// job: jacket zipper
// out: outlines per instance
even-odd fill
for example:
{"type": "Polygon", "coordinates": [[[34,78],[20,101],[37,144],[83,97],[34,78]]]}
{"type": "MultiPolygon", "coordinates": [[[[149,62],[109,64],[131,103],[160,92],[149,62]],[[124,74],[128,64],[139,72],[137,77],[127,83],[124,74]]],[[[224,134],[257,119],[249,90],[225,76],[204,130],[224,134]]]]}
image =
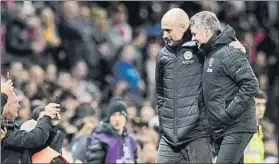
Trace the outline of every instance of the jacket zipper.
{"type": "MultiPolygon", "coordinates": [[[[210,136],[213,136],[214,139],[214,132],[211,127],[212,127],[210,122],[209,115],[209,111],[207,107],[208,107],[207,94],[204,92],[205,93],[204,96],[205,110],[207,115],[209,126],[210,136]]],[[[207,61],[208,57],[205,57],[204,63],[203,66],[203,71],[206,70],[206,64],[205,64],[207,61]]],[[[202,79],[202,85],[205,85],[203,83],[203,79],[204,77],[202,79]]],[[[204,74],[203,72],[202,76],[204,76],[204,74]]],[[[203,86],[201,87],[203,88],[203,86]]],[[[202,90],[203,93],[203,89],[202,90]]]]}
{"type": "Polygon", "coordinates": [[[174,80],[174,84],[173,82],[174,86],[174,131],[175,145],[177,141],[177,137],[176,132],[177,134],[176,125],[176,71],[177,65],[176,67],[177,63],[177,57],[175,60],[175,64],[174,77],[175,75],[174,80]]]}
{"type": "Polygon", "coordinates": [[[177,64],[177,59],[179,55],[178,53],[180,49],[181,48],[177,48],[175,52],[174,50],[175,56],[175,62],[174,77],[174,84],[173,82],[174,86],[174,143],[176,146],[177,142],[177,136],[176,121],[177,117],[176,102],[176,80],[177,64]]]}

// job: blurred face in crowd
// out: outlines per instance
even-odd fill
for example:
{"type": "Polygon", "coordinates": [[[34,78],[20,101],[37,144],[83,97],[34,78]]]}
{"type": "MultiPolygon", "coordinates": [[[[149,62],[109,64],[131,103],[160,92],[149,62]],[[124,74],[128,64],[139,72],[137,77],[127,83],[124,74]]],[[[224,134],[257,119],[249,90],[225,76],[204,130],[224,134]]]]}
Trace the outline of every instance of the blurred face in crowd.
{"type": "Polygon", "coordinates": [[[128,115],[128,119],[131,120],[135,119],[137,115],[137,111],[136,107],[132,106],[131,106],[127,108],[128,115]]]}
{"type": "Polygon", "coordinates": [[[105,9],[98,7],[93,7],[91,10],[91,16],[93,21],[95,22],[97,30],[100,31],[105,32],[107,29],[107,11],[105,9]]]}
{"type": "Polygon", "coordinates": [[[36,82],[37,85],[40,86],[44,84],[45,73],[44,71],[40,66],[36,65],[34,67],[33,65],[30,69],[31,80],[35,82],[36,82]]]}
{"type": "Polygon", "coordinates": [[[20,109],[20,105],[16,96],[14,92],[13,94],[8,96],[8,99],[6,105],[4,106],[3,115],[5,118],[10,119],[16,118],[18,115],[18,110],[20,109]]]}
{"type": "Polygon", "coordinates": [[[56,79],[57,68],[56,65],[52,64],[48,65],[48,66],[46,70],[46,80],[53,81],[57,80],[56,79]]]}
{"type": "Polygon", "coordinates": [[[22,63],[19,63],[15,62],[17,63],[12,63],[11,66],[11,71],[10,72],[12,76],[16,77],[16,78],[20,76],[22,71],[23,71],[23,67],[22,63]]]}
{"type": "Polygon", "coordinates": [[[167,43],[168,45],[173,46],[177,45],[182,38],[186,30],[188,29],[189,25],[189,19],[187,15],[182,9],[175,8],[170,10],[163,16],[163,17],[161,21],[161,27],[163,31],[163,38],[167,43]]]}
{"type": "Polygon", "coordinates": [[[72,74],[74,78],[79,79],[83,79],[87,76],[88,72],[88,68],[85,62],[83,61],[81,61],[77,63],[73,70],[72,74]]]}
{"type": "Polygon", "coordinates": [[[133,48],[131,45],[125,45],[121,53],[122,58],[126,61],[131,62],[132,62],[133,58],[134,49],[133,48]]]}
{"type": "Polygon", "coordinates": [[[85,5],[81,5],[80,8],[80,12],[81,16],[89,17],[90,15],[90,11],[89,7],[85,5]]]}
{"type": "Polygon", "coordinates": [[[256,64],[261,67],[265,67],[266,65],[266,54],[263,52],[261,51],[257,53],[256,64]]]}
{"type": "Polygon", "coordinates": [[[115,129],[118,133],[120,135],[121,135],[127,122],[126,117],[119,112],[115,112],[112,116],[111,114],[109,121],[110,123],[115,129]]]}
{"type": "Polygon", "coordinates": [[[115,13],[114,12],[113,17],[115,22],[120,23],[125,23],[127,20],[127,16],[125,12],[123,11],[124,12],[120,11],[115,13]]]}
{"type": "Polygon", "coordinates": [[[244,43],[250,45],[248,46],[253,46],[254,42],[253,35],[250,33],[246,33],[244,37],[244,43]]]}
{"type": "Polygon", "coordinates": [[[68,18],[72,18],[76,17],[80,15],[80,10],[78,2],[74,1],[64,1],[63,4],[63,9],[64,15],[68,18]]]}
{"type": "Polygon", "coordinates": [[[26,89],[25,87],[27,97],[31,98],[37,93],[38,89],[38,88],[37,84],[33,81],[29,82],[26,86],[26,89]]]}
{"type": "Polygon", "coordinates": [[[30,76],[28,71],[24,69],[22,63],[12,63],[11,66],[10,73],[11,77],[13,77],[15,82],[19,82],[26,81],[30,80],[30,76]]]}
{"type": "Polygon", "coordinates": [[[23,98],[20,102],[21,108],[18,113],[19,113],[19,117],[23,119],[24,120],[28,120],[31,116],[30,106],[30,102],[28,98],[24,97],[23,98]]]}
{"type": "Polygon", "coordinates": [[[150,122],[150,121],[155,115],[154,109],[152,107],[148,106],[144,106],[141,110],[141,116],[144,121],[149,122],[150,122]]]}
{"type": "Polygon", "coordinates": [[[143,31],[141,32],[140,33],[137,37],[136,39],[137,45],[141,48],[143,48],[145,46],[147,39],[147,34],[143,31]]]}
{"type": "Polygon", "coordinates": [[[80,103],[79,104],[79,100],[78,102],[75,98],[68,98],[62,102],[60,103],[66,108],[66,112],[75,111],[76,107],[78,107],[80,103]]]}
{"type": "Polygon", "coordinates": [[[65,89],[72,89],[73,87],[73,81],[72,77],[70,73],[62,72],[59,74],[58,80],[58,84],[65,89]]]}
{"type": "Polygon", "coordinates": [[[21,20],[25,20],[27,17],[27,15],[24,8],[20,8],[19,12],[17,13],[17,17],[21,20]]]}
{"type": "Polygon", "coordinates": [[[151,44],[150,44],[148,48],[148,55],[150,59],[154,59],[155,60],[161,48],[161,46],[159,44],[155,43],[151,44]]]}
{"type": "Polygon", "coordinates": [[[268,86],[268,79],[267,75],[263,74],[261,74],[258,78],[259,84],[259,88],[263,90],[266,90],[268,86]]]}
{"type": "Polygon", "coordinates": [[[266,100],[263,98],[255,98],[256,106],[256,115],[258,120],[259,120],[263,119],[266,108],[266,100]]]}
{"type": "Polygon", "coordinates": [[[41,16],[41,21],[43,25],[50,25],[55,23],[55,16],[53,11],[49,8],[46,8],[42,11],[41,16]]]}

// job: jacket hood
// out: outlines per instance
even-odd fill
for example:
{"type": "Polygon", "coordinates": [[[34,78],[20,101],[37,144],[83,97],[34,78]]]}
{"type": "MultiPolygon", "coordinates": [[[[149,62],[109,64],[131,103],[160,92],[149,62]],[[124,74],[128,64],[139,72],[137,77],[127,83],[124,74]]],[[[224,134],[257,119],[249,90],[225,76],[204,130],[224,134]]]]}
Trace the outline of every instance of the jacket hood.
{"type": "Polygon", "coordinates": [[[201,45],[201,49],[206,53],[207,56],[208,52],[209,52],[214,50],[220,46],[223,46],[228,44],[236,40],[236,37],[234,29],[230,26],[228,25],[223,29],[225,30],[217,32],[215,35],[214,34],[211,38],[207,43],[201,45]]]}
{"type": "Polygon", "coordinates": [[[213,45],[224,45],[228,44],[233,41],[235,41],[236,36],[235,33],[234,29],[231,26],[227,25],[224,30],[220,33],[219,34],[214,40],[213,38],[214,42],[213,45]]]}

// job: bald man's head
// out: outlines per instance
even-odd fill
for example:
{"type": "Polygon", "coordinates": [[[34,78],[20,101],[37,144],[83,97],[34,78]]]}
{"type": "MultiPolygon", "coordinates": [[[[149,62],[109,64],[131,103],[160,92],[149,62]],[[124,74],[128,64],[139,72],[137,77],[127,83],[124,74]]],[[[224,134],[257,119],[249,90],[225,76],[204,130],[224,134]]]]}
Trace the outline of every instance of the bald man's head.
{"type": "Polygon", "coordinates": [[[170,46],[174,45],[179,41],[181,40],[185,32],[189,27],[189,18],[186,12],[183,10],[179,8],[173,8],[166,12],[162,18],[161,22],[161,26],[164,32],[163,36],[164,40],[165,38],[170,46]]]}
{"type": "Polygon", "coordinates": [[[189,25],[189,18],[186,12],[183,10],[179,8],[173,8],[166,12],[162,18],[161,23],[164,24],[172,24],[176,26],[184,27],[184,28],[188,29],[189,25]]]}

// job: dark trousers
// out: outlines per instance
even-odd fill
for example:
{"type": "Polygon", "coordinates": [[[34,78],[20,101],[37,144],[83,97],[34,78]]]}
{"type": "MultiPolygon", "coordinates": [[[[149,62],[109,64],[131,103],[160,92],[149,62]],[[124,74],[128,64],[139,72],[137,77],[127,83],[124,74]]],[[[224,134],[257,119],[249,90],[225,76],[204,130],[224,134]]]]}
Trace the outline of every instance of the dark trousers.
{"type": "Polygon", "coordinates": [[[231,134],[227,134],[222,137],[218,139],[215,139],[214,142],[215,150],[217,155],[217,159],[216,163],[244,163],[243,158],[243,154],[246,147],[250,141],[253,135],[253,133],[233,133],[231,134]]]}
{"type": "Polygon", "coordinates": [[[212,163],[212,146],[210,142],[210,138],[202,138],[195,140],[186,145],[183,145],[178,147],[174,147],[170,145],[163,139],[160,140],[159,146],[157,154],[156,163],[212,163]]]}

